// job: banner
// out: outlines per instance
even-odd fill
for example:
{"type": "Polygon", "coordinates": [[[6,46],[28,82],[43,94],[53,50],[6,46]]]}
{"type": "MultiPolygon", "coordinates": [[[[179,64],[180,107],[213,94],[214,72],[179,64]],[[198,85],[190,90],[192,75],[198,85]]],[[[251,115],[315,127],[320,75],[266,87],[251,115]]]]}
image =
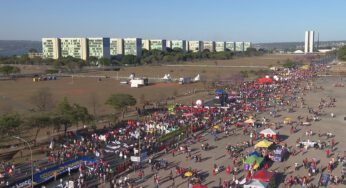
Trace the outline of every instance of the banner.
{"type": "Polygon", "coordinates": [[[45,182],[53,178],[54,178],[55,173],[58,176],[67,172],[68,172],[68,169],[73,170],[78,169],[82,163],[83,164],[85,162],[92,163],[96,162],[96,160],[86,156],[83,156],[83,157],[76,158],[78,159],[68,161],[57,166],[53,167],[47,169],[34,174],[34,184],[40,184],[45,182]]]}

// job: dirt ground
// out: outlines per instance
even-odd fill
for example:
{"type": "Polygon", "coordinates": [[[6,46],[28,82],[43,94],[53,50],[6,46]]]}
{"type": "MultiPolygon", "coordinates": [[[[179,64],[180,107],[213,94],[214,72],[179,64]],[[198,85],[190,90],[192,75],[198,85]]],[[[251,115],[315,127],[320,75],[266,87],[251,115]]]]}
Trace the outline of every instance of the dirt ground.
{"type": "MultiPolygon", "coordinates": [[[[118,93],[127,93],[133,95],[140,102],[143,98],[148,101],[162,100],[175,95],[184,96],[195,91],[204,89],[206,85],[202,83],[197,83],[185,85],[179,85],[176,83],[167,83],[151,84],[150,86],[138,88],[132,88],[128,85],[120,85],[121,77],[127,78],[132,72],[139,76],[144,76],[149,77],[149,82],[155,82],[155,78],[161,78],[166,74],[170,74],[174,79],[183,76],[195,77],[199,73],[204,79],[211,80],[231,76],[242,70],[251,70],[268,69],[269,65],[277,66],[277,61],[283,61],[294,56],[282,55],[264,55],[266,56],[241,58],[229,60],[207,61],[190,62],[176,66],[149,66],[127,67],[123,68],[119,71],[103,71],[78,74],[85,77],[58,77],[58,80],[52,81],[32,82],[32,78],[21,78],[14,81],[9,80],[5,81],[0,81],[0,113],[12,112],[26,113],[34,108],[29,98],[34,95],[40,88],[49,88],[53,96],[55,102],[61,101],[64,97],[68,98],[70,102],[79,104],[88,107],[89,111],[94,112],[92,107],[95,102],[97,114],[106,114],[112,112],[112,109],[104,104],[106,100],[111,94],[118,93]],[[101,81],[92,76],[101,76],[110,77],[101,81]],[[231,67],[233,66],[246,66],[244,67],[231,67]],[[91,99],[95,96],[96,100],[91,99]]],[[[36,66],[26,65],[21,67],[23,73],[42,72],[50,66],[36,66]]],[[[181,101],[190,104],[198,97],[186,97],[181,101]]]]}

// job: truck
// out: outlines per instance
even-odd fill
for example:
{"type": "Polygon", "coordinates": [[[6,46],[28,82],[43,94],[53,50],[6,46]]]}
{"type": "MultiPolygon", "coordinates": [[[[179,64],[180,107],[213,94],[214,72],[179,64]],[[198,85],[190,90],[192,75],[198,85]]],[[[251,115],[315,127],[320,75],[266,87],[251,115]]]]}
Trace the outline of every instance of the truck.
{"type": "Polygon", "coordinates": [[[179,79],[179,84],[187,84],[192,82],[192,81],[191,77],[182,77],[180,78],[179,79]]]}

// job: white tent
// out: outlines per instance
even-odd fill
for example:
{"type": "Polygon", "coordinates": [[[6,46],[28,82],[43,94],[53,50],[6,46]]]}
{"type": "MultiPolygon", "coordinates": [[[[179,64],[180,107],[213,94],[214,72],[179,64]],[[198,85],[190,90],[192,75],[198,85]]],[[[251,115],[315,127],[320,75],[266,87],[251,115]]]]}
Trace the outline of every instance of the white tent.
{"type": "Polygon", "coordinates": [[[135,73],[131,73],[128,79],[132,80],[133,79],[135,78],[135,73]]]}
{"type": "Polygon", "coordinates": [[[266,188],[268,187],[268,183],[259,181],[257,180],[252,180],[250,181],[244,185],[244,188],[266,188]]]}
{"type": "Polygon", "coordinates": [[[265,135],[269,134],[272,135],[276,135],[277,133],[277,131],[275,131],[269,128],[263,130],[259,133],[261,134],[265,134],[265,135]]]}
{"type": "Polygon", "coordinates": [[[161,79],[166,80],[171,80],[172,79],[170,75],[171,74],[165,74],[163,78],[161,79]]]}
{"type": "Polygon", "coordinates": [[[201,80],[200,74],[199,74],[192,80],[195,82],[197,82],[201,80]]]}
{"type": "Polygon", "coordinates": [[[264,138],[270,138],[275,140],[276,139],[277,139],[278,132],[269,128],[265,129],[260,132],[261,137],[264,138]]]}

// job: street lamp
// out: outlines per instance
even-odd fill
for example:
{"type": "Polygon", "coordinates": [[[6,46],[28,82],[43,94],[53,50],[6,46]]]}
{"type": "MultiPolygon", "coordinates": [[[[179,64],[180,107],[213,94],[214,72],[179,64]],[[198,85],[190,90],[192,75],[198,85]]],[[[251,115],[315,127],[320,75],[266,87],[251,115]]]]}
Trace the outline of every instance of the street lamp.
{"type": "Polygon", "coordinates": [[[13,136],[13,138],[20,140],[27,144],[28,148],[29,147],[31,159],[31,188],[35,187],[33,185],[33,165],[32,150],[30,144],[24,139],[20,137],[17,136],[13,136]]]}

